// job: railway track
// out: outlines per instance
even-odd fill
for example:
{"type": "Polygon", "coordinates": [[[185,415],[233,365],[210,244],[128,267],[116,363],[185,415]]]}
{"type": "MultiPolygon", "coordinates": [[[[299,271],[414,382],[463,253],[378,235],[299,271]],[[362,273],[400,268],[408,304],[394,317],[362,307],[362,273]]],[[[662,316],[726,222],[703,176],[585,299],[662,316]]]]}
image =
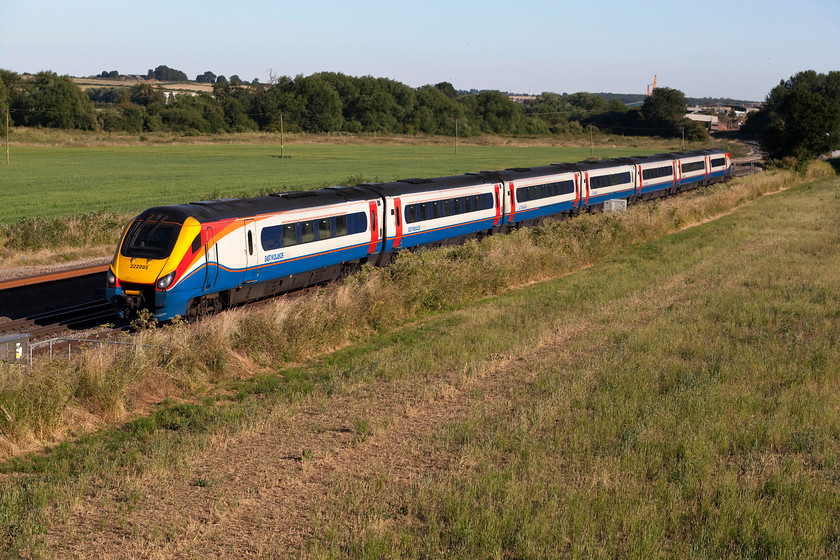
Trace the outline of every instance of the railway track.
{"type": "Polygon", "coordinates": [[[87,267],[70,269],[61,271],[0,281],[0,291],[22,287],[28,287],[40,284],[62,280],[77,278],[106,272],[109,265],[98,265],[87,267]]]}
{"type": "Polygon", "coordinates": [[[27,333],[33,341],[59,336],[111,323],[115,324],[120,321],[113,308],[100,294],[107,265],[99,265],[7,280],[0,282],[0,316],[9,319],[0,324],[0,334],[27,333]]]}
{"type": "Polygon", "coordinates": [[[21,333],[28,333],[32,339],[47,338],[71,330],[77,330],[99,326],[108,323],[117,323],[119,319],[111,305],[103,301],[93,301],[10,321],[0,324],[0,334],[21,333]]]}

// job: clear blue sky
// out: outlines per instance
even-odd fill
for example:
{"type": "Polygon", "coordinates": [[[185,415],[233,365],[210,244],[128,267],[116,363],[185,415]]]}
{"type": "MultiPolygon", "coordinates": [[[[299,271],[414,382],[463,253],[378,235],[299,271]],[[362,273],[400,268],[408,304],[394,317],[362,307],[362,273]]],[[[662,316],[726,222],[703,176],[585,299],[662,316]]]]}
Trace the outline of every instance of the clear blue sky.
{"type": "Polygon", "coordinates": [[[580,1],[494,0],[477,1],[429,0],[422,2],[367,0],[348,1],[162,0],[93,2],[86,0],[3,0],[0,12],[0,68],[22,73],[46,70],[82,77],[113,69],[125,74],[143,74],[161,64],[183,71],[191,78],[208,70],[220,75],[268,81],[270,74],[292,76],[324,71],[392,78],[414,87],[448,80],[458,89],[495,89],[512,92],[597,92],[642,93],[658,74],[658,85],[679,89],[690,97],[728,97],[760,101],[781,80],[803,70],[840,70],[840,0],[711,0],[706,2],[589,0],[580,1]]]}

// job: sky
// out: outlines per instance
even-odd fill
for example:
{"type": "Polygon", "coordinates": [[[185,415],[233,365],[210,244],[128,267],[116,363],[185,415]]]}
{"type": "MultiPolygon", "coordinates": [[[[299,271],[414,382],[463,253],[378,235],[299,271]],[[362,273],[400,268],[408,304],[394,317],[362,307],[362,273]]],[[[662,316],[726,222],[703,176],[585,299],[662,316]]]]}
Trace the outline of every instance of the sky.
{"type": "Polygon", "coordinates": [[[840,0],[623,1],[451,0],[260,1],[254,0],[112,0],[108,2],[81,0],[3,0],[0,21],[0,68],[20,73],[47,70],[78,77],[114,70],[124,74],[144,74],[162,64],[182,71],[192,79],[208,70],[218,75],[267,82],[273,76],[307,75],[323,71],[391,78],[413,87],[447,81],[460,90],[491,89],[514,93],[579,92],[644,93],[656,74],[657,85],[677,89],[689,97],[722,97],[761,102],[775,85],[803,70],[840,71],[840,0]]]}

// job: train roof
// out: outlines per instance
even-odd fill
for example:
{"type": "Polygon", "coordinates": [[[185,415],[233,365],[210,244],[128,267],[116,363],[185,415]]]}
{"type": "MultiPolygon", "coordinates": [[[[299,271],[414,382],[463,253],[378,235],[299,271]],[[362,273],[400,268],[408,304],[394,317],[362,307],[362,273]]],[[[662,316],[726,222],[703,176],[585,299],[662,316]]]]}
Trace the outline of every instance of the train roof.
{"type": "Polygon", "coordinates": [[[239,199],[224,199],[192,202],[187,204],[154,207],[143,212],[140,217],[152,214],[166,214],[169,218],[182,222],[191,217],[202,223],[220,220],[253,216],[261,214],[288,211],[329,205],[346,202],[374,200],[379,197],[365,189],[354,187],[328,187],[323,189],[308,191],[298,191],[274,193],[264,196],[239,199]]]}
{"type": "Polygon", "coordinates": [[[426,192],[432,190],[437,191],[474,186],[495,182],[498,180],[487,177],[485,173],[477,173],[442,177],[426,179],[419,178],[413,179],[405,179],[387,183],[365,184],[357,185],[357,187],[369,189],[384,196],[395,196],[426,192]]]}

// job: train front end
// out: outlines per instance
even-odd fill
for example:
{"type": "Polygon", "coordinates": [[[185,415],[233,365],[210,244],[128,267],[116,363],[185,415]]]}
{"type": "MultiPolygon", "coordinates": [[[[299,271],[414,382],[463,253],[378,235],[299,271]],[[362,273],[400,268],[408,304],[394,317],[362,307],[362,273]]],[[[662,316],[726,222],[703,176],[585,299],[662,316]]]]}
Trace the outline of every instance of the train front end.
{"type": "Polygon", "coordinates": [[[137,216],[126,228],[107,274],[106,297],[115,307],[120,316],[126,318],[136,317],[143,310],[148,310],[156,320],[162,321],[185,315],[191,294],[175,288],[182,280],[185,272],[183,263],[196,249],[191,242],[200,235],[201,227],[197,220],[180,212],[174,207],[161,207],[150,209],[137,216]]]}

